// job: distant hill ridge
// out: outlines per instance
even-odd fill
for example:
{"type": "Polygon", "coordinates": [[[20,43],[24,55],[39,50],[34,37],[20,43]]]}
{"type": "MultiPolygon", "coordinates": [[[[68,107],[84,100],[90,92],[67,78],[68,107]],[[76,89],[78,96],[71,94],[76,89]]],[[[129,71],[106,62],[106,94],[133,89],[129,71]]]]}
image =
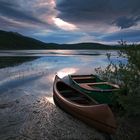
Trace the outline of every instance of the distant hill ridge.
{"type": "Polygon", "coordinates": [[[116,49],[117,47],[107,45],[96,43],[85,43],[69,44],[63,44],[49,43],[45,43],[33,38],[24,36],[16,32],[12,32],[4,31],[0,30],[0,50],[23,50],[42,49],[114,49],[114,48],[116,49]]]}
{"type": "Polygon", "coordinates": [[[4,50],[9,49],[14,49],[12,50],[16,49],[20,50],[27,49],[45,49],[46,47],[46,43],[44,43],[38,40],[28,37],[27,37],[15,32],[9,32],[0,30],[0,48],[1,50],[4,49],[2,50],[6,49],[4,50]]]}

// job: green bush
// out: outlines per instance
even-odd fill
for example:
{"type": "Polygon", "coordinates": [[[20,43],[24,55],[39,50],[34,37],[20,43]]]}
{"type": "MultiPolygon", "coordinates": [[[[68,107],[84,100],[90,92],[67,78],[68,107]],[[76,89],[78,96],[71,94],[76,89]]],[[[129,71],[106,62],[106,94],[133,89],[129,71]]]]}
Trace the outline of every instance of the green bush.
{"type": "Polygon", "coordinates": [[[128,62],[126,64],[120,61],[119,64],[115,64],[115,63],[111,61],[111,55],[109,54],[107,54],[108,59],[110,63],[109,64],[105,69],[99,68],[96,69],[96,73],[102,77],[103,79],[108,80],[115,83],[120,85],[120,91],[117,95],[116,100],[117,104],[114,102],[113,106],[117,108],[118,108],[118,106],[122,109],[124,114],[123,115],[133,116],[140,115],[140,46],[136,45],[127,46],[125,43],[126,49],[119,51],[118,50],[118,55],[127,59],[128,62]]]}

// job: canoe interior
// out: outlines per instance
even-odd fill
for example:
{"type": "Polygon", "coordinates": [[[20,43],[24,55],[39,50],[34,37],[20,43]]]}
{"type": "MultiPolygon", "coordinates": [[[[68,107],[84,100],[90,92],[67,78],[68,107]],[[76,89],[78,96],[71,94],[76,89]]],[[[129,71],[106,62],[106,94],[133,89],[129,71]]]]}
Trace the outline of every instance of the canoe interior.
{"type": "Polygon", "coordinates": [[[117,88],[113,86],[106,83],[101,83],[103,84],[96,84],[88,85],[94,89],[100,89],[104,90],[117,89],[117,88]]]}
{"type": "Polygon", "coordinates": [[[56,85],[59,92],[62,96],[68,100],[81,105],[91,105],[96,104],[92,101],[94,100],[92,100],[85,95],[75,90],[69,86],[64,83],[60,81],[56,83],[56,85]]]}
{"type": "Polygon", "coordinates": [[[90,83],[97,82],[99,81],[95,78],[87,78],[79,79],[73,78],[74,81],[80,84],[81,83],[90,83]]]}
{"type": "Polygon", "coordinates": [[[111,104],[115,102],[116,102],[116,95],[117,95],[119,90],[119,86],[116,85],[108,82],[104,81],[97,76],[95,75],[89,74],[91,75],[72,75],[68,76],[70,77],[71,86],[72,85],[77,89],[82,92],[86,94],[93,99],[100,103],[111,104]]]}
{"type": "Polygon", "coordinates": [[[90,83],[97,82],[101,82],[104,81],[100,79],[96,76],[92,75],[80,75],[82,76],[78,75],[71,75],[71,77],[75,82],[79,84],[82,83],[90,83]]]}

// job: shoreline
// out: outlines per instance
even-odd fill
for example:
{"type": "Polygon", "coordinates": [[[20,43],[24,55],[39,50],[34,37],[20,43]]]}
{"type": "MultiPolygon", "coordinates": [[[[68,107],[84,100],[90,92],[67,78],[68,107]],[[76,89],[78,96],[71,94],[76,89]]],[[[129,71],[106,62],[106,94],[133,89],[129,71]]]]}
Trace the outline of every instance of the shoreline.
{"type": "Polygon", "coordinates": [[[8,103],[4,106],[0,105],[0,112],[4,112],[0,115],[0,120],[4,120],[0,127],[0,139],[11,139],[9,138],[16,139],[32,139],[45,140],[43,139],[51,140],[70,139],[85,140],[85,139],[89,140],[94,139],[105,140],[104,135],[93,128],[90,127],[67,114],[61,110],[56,106],[54,104],[50,103],[47,97],[37,98],[33,96],[25,95],[19,99],[8,103]]]}
{"type": "MultiPolygon", "coordinates": [[[[91,127],[80,121],[68,114],[64,112],[55,105],[52,101],[52,99],[50,103],[50,99],[44,96],[45,97],[40,97],[38,98],[32,95],[25,95],[20,98],[6,104],[0,105],[0,124],[1,122],[0,131],[0,139],[2,140],[7,139],[26,140],[24,139],[30,140],[34,139],[41,140],[62,140],[74,140],[72,139],[81,140],[108,140],[107,135],[91,127]]],[[[130,140],[134,139],[135,140],[135,132],[131,127],[129,124],[126,124],[126,120],[122,120],[118,116],[117,120],[119,124],[118,128],[115,134],[111,135],[111,139],[114,140],[130,140]]]]}

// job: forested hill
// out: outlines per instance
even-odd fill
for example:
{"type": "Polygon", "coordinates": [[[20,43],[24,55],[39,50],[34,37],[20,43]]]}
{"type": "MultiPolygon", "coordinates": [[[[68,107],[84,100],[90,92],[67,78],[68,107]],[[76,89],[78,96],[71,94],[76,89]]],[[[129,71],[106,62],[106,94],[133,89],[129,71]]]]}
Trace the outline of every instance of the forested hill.
{"type": "Polygon", "coordinates": [[[14,32],[8,32],[0,30],[0,49],[3,50],[14,50],[16,49],[21,50],[28,49],[26,50],[30,49],[28,50],[33,49],[47,49],[47,44],[35,39],[21,35],[21,34],[14,32]]]}
{"type": "Polygon", "coordinates": [[[14,32],[9,32],[0,30],[0,50],[30,50],[35,49],[33,50],[40,49],[117,49],[121,47],[119,46],[112,46],[96,43],[86,43],[70,44],[63,44],[49,43],[45,43],[35,39],[21,35],[21,34],[14,32]]]}

